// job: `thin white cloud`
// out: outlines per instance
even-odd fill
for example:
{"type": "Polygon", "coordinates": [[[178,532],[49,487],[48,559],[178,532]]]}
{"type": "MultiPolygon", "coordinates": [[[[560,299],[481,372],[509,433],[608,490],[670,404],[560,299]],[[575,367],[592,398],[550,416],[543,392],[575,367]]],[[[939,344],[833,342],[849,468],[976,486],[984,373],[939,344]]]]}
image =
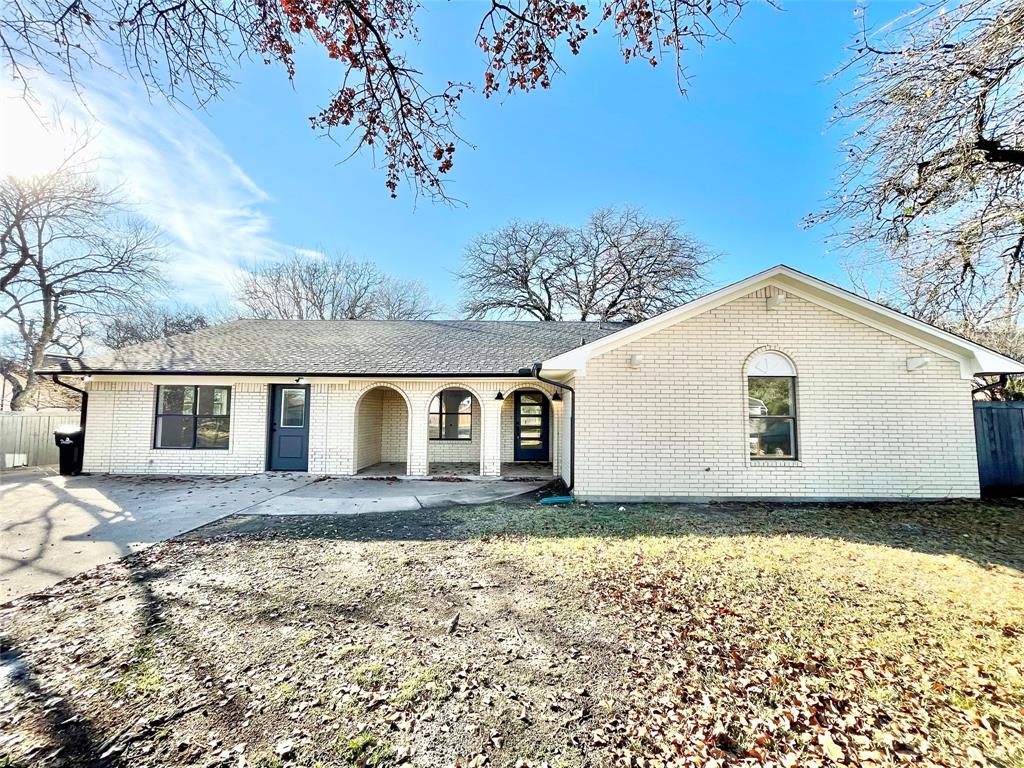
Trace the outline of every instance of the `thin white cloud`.
{"type": "MultiPolygon", "coordinates": [[[[95,157],[97,172],[109,182],[123,185],[125,196],[141,215],[163,230],[168,247],[167,277],[183,299],[197,305],[222,301],[239,268],[278,258],[291,249],[274,239],[265,207],[271,198],[240,168],[214,134],[193,113],[148,96],[140,86],[103,72],[85,84],[80,97],[59,81],[40,75],[31,83],[37,103],[31,108],[18,102],[22,92],[4,88],[3,103],[5,134],[44,136],[37,117],[44,114],[53,124],[58,113],[60,126],[50,130],[47,139],[33,142],[27,151],[54,153],[53,132],[92,135],[89,150],[95,157]],[[29,127],[15,125],[28,120],[29,127]]],[[[34,157],[30,165],[37,168],[46,158],[34,157]]]]}

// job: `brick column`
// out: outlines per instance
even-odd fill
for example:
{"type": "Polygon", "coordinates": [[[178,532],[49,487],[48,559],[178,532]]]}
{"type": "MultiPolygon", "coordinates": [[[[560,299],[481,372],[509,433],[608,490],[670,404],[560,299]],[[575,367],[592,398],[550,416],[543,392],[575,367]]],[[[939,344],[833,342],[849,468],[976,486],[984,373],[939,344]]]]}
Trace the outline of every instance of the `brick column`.
{"type": "Polygon", "coordinates": [[[480,473],[484,476],[501,476],[501,413],[503,401],[494,400],[499,389],[481,390],[482,403],[481,401],[481,462],[480,473]]]}
{"type": "Polygon", "coordinates": [[[413,475],[423,476],[428,474],[428,409],[430,397],[429,392],[417,391],[409,391],[410,404],[409,423],[408,456],[408,474],[413,475]]]}

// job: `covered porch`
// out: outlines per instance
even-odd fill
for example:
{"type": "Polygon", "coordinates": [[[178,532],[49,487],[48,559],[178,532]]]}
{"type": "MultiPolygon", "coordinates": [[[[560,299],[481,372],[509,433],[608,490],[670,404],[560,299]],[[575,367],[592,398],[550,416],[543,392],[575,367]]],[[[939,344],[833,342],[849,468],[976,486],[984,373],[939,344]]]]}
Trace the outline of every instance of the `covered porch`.
{"type": "Polygon", "coordinates": [[[454,381],[428,387],[428,382],[385,381],[369,383],[357,392],[352,422],[352,474],[365,477],[499,477],[521,480],[549,480],[560,475],[564,410],[557,388],[523,379],[490,383],[454,381]]]}

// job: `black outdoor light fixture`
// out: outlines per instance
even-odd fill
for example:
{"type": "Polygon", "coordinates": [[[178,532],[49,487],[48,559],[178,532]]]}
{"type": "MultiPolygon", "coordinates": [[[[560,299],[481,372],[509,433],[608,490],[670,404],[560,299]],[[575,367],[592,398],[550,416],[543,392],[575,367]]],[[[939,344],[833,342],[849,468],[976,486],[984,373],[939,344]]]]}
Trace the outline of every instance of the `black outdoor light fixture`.
{"type": "Polygon", "coordinates": [[[499,390],[496,395],[494,399],[498,401],[502,401],[505,397],[503,393],[499,390]]]}
{"type": "Polygon", "coordinates": [[[553,402],[559,402],[563,399],[560,393],[561,392],[556,391],[552,396],[552,398],[551,398],[553,402]]]}
{"type": "Polygon", "coordinates": [[[307,383],[307,379],[304,377],[299,377],[295,379],[295,383],[300,385],[304,385],[307,383]]]}

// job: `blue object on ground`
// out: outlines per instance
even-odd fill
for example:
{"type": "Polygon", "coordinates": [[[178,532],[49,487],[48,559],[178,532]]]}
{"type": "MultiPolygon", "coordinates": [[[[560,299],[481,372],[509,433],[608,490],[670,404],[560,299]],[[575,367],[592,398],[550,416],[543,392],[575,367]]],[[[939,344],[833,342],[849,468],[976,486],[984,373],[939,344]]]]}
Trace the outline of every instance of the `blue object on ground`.
{"type": "Polygon", "coordinates": [[[541,498],[540,503],[551,505],[571,503],[575,501],[574,496],[554,496],[550,497],[541,498]]]}

